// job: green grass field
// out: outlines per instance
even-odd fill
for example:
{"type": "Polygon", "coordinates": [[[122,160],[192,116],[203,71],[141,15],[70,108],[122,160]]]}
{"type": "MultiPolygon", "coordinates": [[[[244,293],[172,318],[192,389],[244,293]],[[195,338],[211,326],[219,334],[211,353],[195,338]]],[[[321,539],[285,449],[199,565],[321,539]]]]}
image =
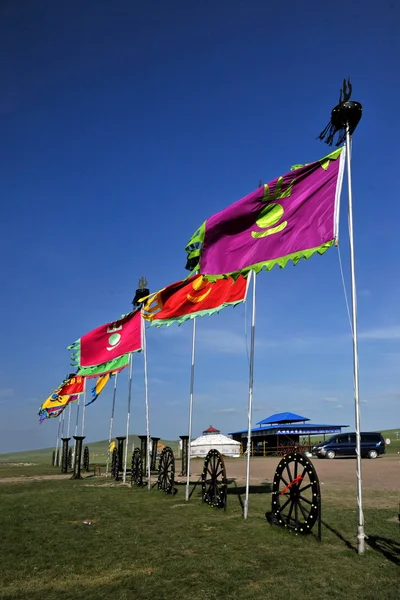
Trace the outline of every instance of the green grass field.
{"type": "Polygon", "coordinates": [[[184,501],[184,491],[181,487],[176,496],[167,496],[159,491],[133,488],[101,478],[92,477],[81,481],[61,480],[0,484],[0,527],[3,551],[0,566],[0,598],[4,600],[96,600],[109,599],[212,600],[217,599],[245,600],[266,597],[274,600],[326,598],[330,600],[399,600],[399,528],[393,508],[398,506],[398,493],[390,492],[369,494],[365,512],[369,545],[363,558],[354,553],[356,517],[353,495],[344,489],[323,496],[322,544],[312,536],[301,537],[269,525],[263,516],[270,509],[271,496],[266,493],[251,494],[250,518],[243,522],[238,496],[229,495],[227,512],[202,505],[197,490],[189,503],[184,501]],[[92,525],[84,525],[83,520],[92,520],[92,525]]]}
{"type": "MultiPolygon", "coordinates": [[[[238,494],[229,493],[227,512],[202,505],[198,487],[189,503],[185,502],[184,488],[179,485],[177,496],[167,496],[157,490],[137,489],[104,478],[88,477],[78,482],[59,475],[59,469],[50,466],[52,448],[33,451],[0,455],[0,528],[3,553],[0,565],[0,598],[6,600],[127,600],[133,599],[213,600],[217,598],[235,600],[257,599],[265,595],[273,600],[286,600],[294,597],[304,600],[326,599],[333,600],[399,600],[400,541],[398,517],[399,492],[395,490],[364,489],[366,533],[369,537],[365,557],[355,553],[357,514],[353,489],[347,484],[323,487],[322,543],[313,536],[301,537],[269,525],[264,514],[270,510],[271,497],[265,488],[252,487],[249,519],[244,522],[238,494]],[[52,480],[31,480],[33,475],[52,475],[52,480]],[[92,521],[92,525],[82,524],[86,520],[92,521]]],[[[91,462],[105,462],[107,441],[90,444],[91,462]]],[[[400,452],[400,443],[390,431],[383,434],[393,440],[387,451],[400,452]]],[[[165,441],[170,445],[177,449],[177,443],[165,441]]],[[[139,441],[132,436],[130,444],[139,441]]]]}

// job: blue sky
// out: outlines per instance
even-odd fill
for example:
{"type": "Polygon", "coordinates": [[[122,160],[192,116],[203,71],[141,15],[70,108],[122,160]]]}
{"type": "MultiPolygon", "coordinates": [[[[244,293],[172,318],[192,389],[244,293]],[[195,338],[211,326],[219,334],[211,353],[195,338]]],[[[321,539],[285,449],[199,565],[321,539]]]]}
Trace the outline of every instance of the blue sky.
{"type": "MultiPolygon", "coordinates": [[[[399,204],[393,198],[393,175],[398,169],[398,69],[400,8],[392,2],[309,3],[226,0],[133,2],[129,0],[70,2],[4,0],[0,7],[0,77],[1,256],[2,290],[0,304],[3,317],[0,369],[0,452],[53,445],[56,433],[56,422],[36,423],[39,405],[70,369],[66,346],[89,330],[128,311],[140,275],[145,274],[153,291],[186,276],[184,246],[202,220],[256,188],[260,178],[266,182],[286,172],[293,164],[313,161],[327,153],[327,147],[315,140],[337,102],[342,79],[351,75],[355,99],[363,103],[364,115],[353,141],[354,210],[360,341],[360,376],[363,430],[400,426],[400,337],[398,257],[399,204]]],[[[300,412],[316,422],[354,424],[351,339],[336,249],[330,249],[324,256],[258,276],[254,422],[278,411],[300,412]]],[[[248,365],[245,338],[245,317],[249,323],[250,311],[241,306],[198,322],[194,425],[195,436],[211,423],[225,432],[246,427],[248,365]]],[[[148,330],[151,434],[173,439],[187,432],[191,323],[180,327],[148,330]]],[[[87,440],[107,438],[111,396],[109,389],[86,412],[87,440]]],[[[143,358],[135,359],[132,432],[144,433],[143,358]]],[[[341,253],[349,291],[347,192],[344,186],[341,214],[341,253]]],[[[122,374],[118,391],[115,433],[125,431],[127,374],[122,374]]]]}

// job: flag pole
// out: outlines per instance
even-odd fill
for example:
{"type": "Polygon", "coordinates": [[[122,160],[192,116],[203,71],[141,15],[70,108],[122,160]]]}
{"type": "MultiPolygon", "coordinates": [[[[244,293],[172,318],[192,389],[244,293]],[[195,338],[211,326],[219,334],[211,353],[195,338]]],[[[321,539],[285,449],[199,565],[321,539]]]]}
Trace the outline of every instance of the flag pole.
{"type": "MultiPolygon", "coordinates": [[[[78,427],[79,417],[79,413],[80,403],[81,393],[78,398],[77,408],[76,417],[75,427],[74,438],[77,436],[78,427]]],[[[76,443],[76,439],[75,441],[73,453],[73,458],[72,462],[73,464],[75,463],[76,443]]]]}
{"type": "Polygon", "coordinates": [[[109,434],[108,443],[107,461],[106,466],[106,477],[108,477],[109,466],[110,456],[110,448],[112,436],[113,426],[115,407],[116,398],[117,384],[118,372],[116,372],[115,375],[113,392],[112,405],[109,434]]]}
{"type": "Polygon", "coordinates": [[[146,328],[142,318],[143,334],[143,341],[144,363],[144,372],[145,394],[146,425],[147,445],[147,453],[146,462],[147,466],[148,488],[150,491],[151,487],[151,471],[150,448],[150,434],[149,413],[148,390],[148,372],[147,351],[147,347],[146,328]]]}
{"type": "Polygon", "coordinates": [[[82,417],[81,436],[84,436],[85,416],[86,395],[87,382],[87,378],[84,378],[84,383],[83,400],[82,417]]]}
{"type": "Polygon", "coordinates": [[[189,436],[188,444],[187,467],[186,495],[186,501],[189,501],[190,473],[191,451],[192,427],[193,405],[194,386],[195,366],[195,358],[196,336],[196,318],[193,318],[192,341],[191,367],[190,386],[189,418],[188,434],[189,436]]]}
{"type": "MultiPolygon", "coordinates": [[[[62,438],[64,437],[64,433],[65,415],[65,408],[62,412],[61,429],[61,433],[59,441],[59,456],[62,457],[62,438]]],[[[60,464],[61,464],[61,459],[59,460],[60,464]]]]}
{"type": "Polygon", "coordinates": [[[348,226],[349,232],[350,254],[351,285],[352,307],[352,327],[353,349],[354,392],[355,408],[356,451],[357,502],[358,506],[358,531],[357,535],[358,543],[358,554],[364,554],[365,550],[365,540],[364,521],[362,497],[361,445],[360,424],[359,380],[358,351],[357,318],[357,303],[354,248],[353,217],[352,182],[351,171],[351,140],[349,123],[347,123],[346,132],[347,167],[348,183],[348,226]]]}
{"type": "Polygon", "coordinates": [[[248,406],[248,427],[247,446],[246,451],[247,455],[246,470],[246,485],[244,509],[243,514],[245,520],[248,516],[249,498],[250,474],[251,442],[252,413],[253,395],[254,367],[255,330],[256,316],[256,273],[252,271],[249,277],[253,277],[252,304],[251,336],[249,371],[249,383],[248,406]]]}
{"type": "Polygon", "coordinates": [[[67,434],[68,439],[70,436],[70,431],[71,415],[72,407],[71,403],[69,403],[68,416],[67,434]]]}
{"type": "Polygon", "coordinates": [[[54,466],[58,466],[58,452],[59,442],[61,423],[61,414],[59,417],[59,421],[58,425],[56,442],[55,451],[55,453],[54,466]]]}
{"type": "Polygon", "coordinates": [[[126,483],[127,460],[128,452],[129,430],[131,402],[132,382],[133,356],[130,352],[129,359],[129,381],[128,396],[127,419],[126,430],[125,453],[124,461],[123,478],[123,483],[126,483]]]}

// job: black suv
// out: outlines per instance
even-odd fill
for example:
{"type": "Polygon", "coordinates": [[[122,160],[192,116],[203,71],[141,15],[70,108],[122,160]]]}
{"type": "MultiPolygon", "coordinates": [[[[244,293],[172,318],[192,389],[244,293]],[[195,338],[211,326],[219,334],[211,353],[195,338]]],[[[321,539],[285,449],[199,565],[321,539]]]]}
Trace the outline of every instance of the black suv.
{"type": "MultiPolygon", "coordinates": [[[[332,459],[338,456],[356,456],[356,433],[344,433],[335,435],[330,438],[315,445],[312,449],[312,455],[322,458],[327,458],[332,459]]],[[[380,455],[386,452],[385,442],[381,434],[377,432],[361,432],[361,457],[376,458],[380,455]]]]}

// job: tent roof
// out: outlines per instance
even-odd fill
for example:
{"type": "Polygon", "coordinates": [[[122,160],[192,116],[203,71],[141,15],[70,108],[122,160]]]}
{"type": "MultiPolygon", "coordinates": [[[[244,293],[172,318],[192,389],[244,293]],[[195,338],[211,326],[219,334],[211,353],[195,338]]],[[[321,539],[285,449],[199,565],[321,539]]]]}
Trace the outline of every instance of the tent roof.
{"type": "Polygon", "coordinates": [[[211,426],[207,429],[203,431],[203,434],[208,433],[220,433],[220,430],[215,429],[215,428],[210,425],[211,426]]]}
{"type": "Polygon", "coordinates": [[[289,412],[282,413],[277,413],[270,416],[257,423],[257,425],[277,424],[284,423],[292,423],[304,421],[308,421],[311,419],[289,412]]]}
{"type": "MultiPolygon", "coordinates": [[[[315,424],[307,423],[303,424],[289,423],[288,424],[274,425],[268,425],[252,428],[252,435],[253,437],[265,435],[285,435],[296,434],[303,435],[308,434],[313,435],[323,433],[341,433],[341,429],[349,425],[341,425],[315,424]]],[[[245,434],[241,436],[247,438],[248,429],[232,432],[231,435],[245,434]]]]}
{"type": "Polygon", "coordinates": [[[210,446],[208,445],[222,446],[226,445],[235,446],[240,446],[240,443],[224,435],[220,434],[209,434],[207,435],[201,436],[191,442],[191,447],[193,447],[205,445],[210,446]]]}

